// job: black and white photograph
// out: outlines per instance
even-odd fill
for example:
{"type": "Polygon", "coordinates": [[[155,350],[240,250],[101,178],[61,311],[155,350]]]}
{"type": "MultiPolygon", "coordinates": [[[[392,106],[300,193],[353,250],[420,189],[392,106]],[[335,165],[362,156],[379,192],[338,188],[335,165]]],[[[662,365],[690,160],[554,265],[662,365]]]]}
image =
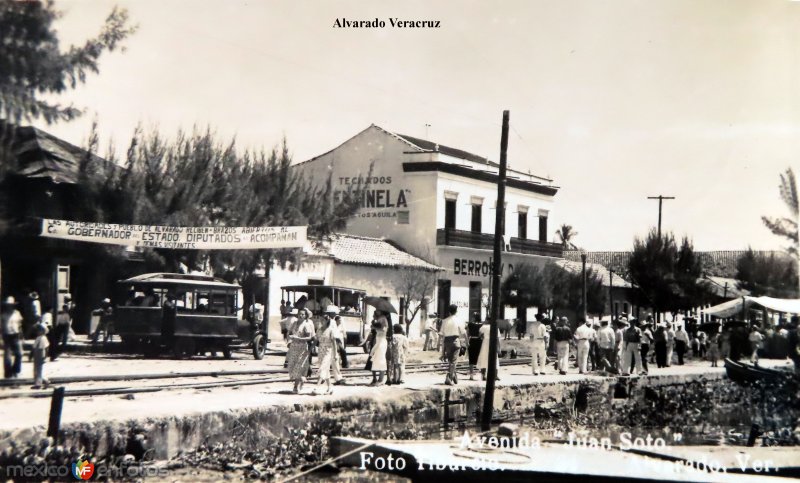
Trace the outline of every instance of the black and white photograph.
{"type": "Polygon", "coordinates": [[[333,482],[763,482],[800,481],[800,256],[797,176],[800,172],[800,0],[0,0],[0,318],[4,372],[0,384],[0,481],[333,482]]]}

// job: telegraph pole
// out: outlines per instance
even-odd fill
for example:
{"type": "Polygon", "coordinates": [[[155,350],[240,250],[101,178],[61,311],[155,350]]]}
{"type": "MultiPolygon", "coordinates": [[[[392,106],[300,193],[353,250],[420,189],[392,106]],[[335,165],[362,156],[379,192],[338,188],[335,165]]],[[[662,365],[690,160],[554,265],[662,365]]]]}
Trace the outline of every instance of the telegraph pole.
{"type": "Polygon", "coordinates": [[[500,317],[500,301],[501,259],[502,253],[501,249],[505,210],[505,197],[509,119],[510,115],[508,110],[504,110],[502,122],[500,164],[498,177],[495,232],[493,258],[492,283],[489,348],[488,355],[487,379],[481,416],[481,427],[484,432],[490,429],[493,412],[493,405],[495,382],[497,375],[497,355],[498,337],[497,322],[500,317]]]}
{"type": "Polygon", "coordinates": [[[588,312],[587,305],[587,289],[586,266],[586,262],[587,256],[585,252],[581,252],[582,270],[582,290],[581,294],[582,298],[582,316],[584,321],[586,321],[588,316],[587,313],[588,312]]]}
{"type": "Polygon", "coordinates": [[[656,199],[659,201],[658,222],[658,234],[659,240],[661,237],[662,213],[662,206],[663,200],[674,200],[676,197],[671,197],[659,195],[659,196],[648,197],[647,199],[656,199]]]}

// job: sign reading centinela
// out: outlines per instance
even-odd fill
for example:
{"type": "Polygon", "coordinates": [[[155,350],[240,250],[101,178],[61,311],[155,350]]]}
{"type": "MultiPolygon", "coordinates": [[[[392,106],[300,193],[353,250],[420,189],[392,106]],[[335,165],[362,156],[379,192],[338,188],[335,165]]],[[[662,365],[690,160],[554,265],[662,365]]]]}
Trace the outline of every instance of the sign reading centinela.
{"type": "Polygon", "coordinates": [[[214,250],[298,248],[304,246],[307,240],[307,226],[273,227],[223,227],[219,226],[197,227],[183,227],[148,225],[132,225],[69,221],[65,220],[42,219],[41,236],[69,240],[149,248],[214,250]]]}

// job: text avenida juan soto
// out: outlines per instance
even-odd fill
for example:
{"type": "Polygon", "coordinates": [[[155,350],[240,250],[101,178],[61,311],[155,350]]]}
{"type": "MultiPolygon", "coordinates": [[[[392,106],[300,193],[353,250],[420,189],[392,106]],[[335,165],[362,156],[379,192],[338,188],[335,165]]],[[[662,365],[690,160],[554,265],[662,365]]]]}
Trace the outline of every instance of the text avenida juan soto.
{"type": "Polygon", "coordinates": [[[440,20],[415,20],[395,18],[390,17],[388,20],[380,20],[377,17],[371,20],[350,20],[346,18],[336,18],[333,23],[333,28],[384,28],[388,26],[392,28],[440,28],[440,20]]]}

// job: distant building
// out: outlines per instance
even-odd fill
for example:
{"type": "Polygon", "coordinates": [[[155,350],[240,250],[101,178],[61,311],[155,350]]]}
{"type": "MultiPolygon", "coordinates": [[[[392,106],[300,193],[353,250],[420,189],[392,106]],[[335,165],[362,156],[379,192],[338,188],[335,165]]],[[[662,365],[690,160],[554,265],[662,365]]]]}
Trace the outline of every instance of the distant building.
{"type": "MultiPolygon", "coordinates": [[[[90,156],[86,151],[37,128],[0,125],[11,137],[10,145],[14,156],[2,186],[6,203],[4,207],[9,223],[0,242],[0,261],[2,265],[0,288],[3,296],[11,295],[24,304],[29,291],[37,291],[40,297],[42,308],[55,308],[61,305],[66,294],[70,293],[76,306],[74,326],[77,331],[87,330],[91,311],[104,298],[110,296],[109,281],[135,272],[141,254],[115,247],[106,249],[93,244],[39,237],[37,218],[48,218],[92,221],[94,207],[87,204],[81,184],[80,165],[90,156]]],[[[108,162],[93,155],[91,160],[100,163],[108,162]]]]}
{"type": "MultiPolygon", "coordinates": [[[[438,277],[434,306],[442,314],[447,305],[454,303],[473,320],[485,319],[485,306],[491,282],[498,174],[498,165],[482,156],[414,137],[394,133],[372,125],[332,150],[295,166],[322,184],[331,175],[337,195],[368,183],[358,214],[347,222],[346,234],[389,240],[406,251],[445,269],[438,277]]],[[[506,195],[503,264],[503,276],[507,277],[515,265],[525,262],[540,266],[562,257],[562,246],[548,241],[549,221],[558,189],[550,179],[509,169],[506,195]]],[[[394,296],[388,288],[363,287],[375,295],[394,296]]]]}

